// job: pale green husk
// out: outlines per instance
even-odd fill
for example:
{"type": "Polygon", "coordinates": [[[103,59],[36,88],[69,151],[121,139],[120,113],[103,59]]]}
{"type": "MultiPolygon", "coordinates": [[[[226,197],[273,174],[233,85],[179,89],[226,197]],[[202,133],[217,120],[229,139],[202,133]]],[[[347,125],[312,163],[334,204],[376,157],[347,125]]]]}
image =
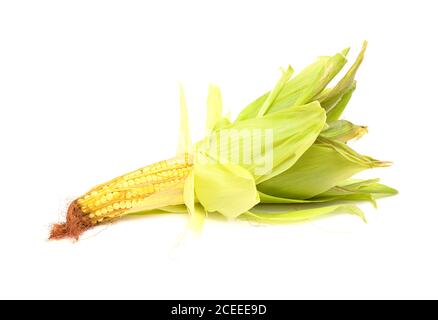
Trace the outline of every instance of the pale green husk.
{"type": "Polygon", "coordinates": [[[356,88],[355,76],[364,58],[368,42],[364,42],[362,49],[355,61],[342,78],[331,87],[327,87],[346,64],[349,48],[331,56],[322,57],[292,78],[293,70],[290,66],[282,71],[282,75],[272,90],[259,97],[242,110],[234,122],[228,116],[224,116],[222,110],[222,97],[218,86],[210,86],[207,103],[206,137],[194,145],[190,143],[186,103],[181,89],[181,127],[178,154],[189,154],[193,159],[193,169],[184,186],[184,205],[157,207],[160,212],[177,212],[190,211],[192,228],[200,231],[207,213],[219,213],[228,218],[238,218],[265,223],[283,223],[300,222],[339,212],[351,213],[365,219],[361,210],[352,202],[369,201],[375,205],[376,199],[396,194],[396,190],[379,183],[377,179],[364,180],[350,179],[356,174],[367,169],[389,166],[389,162],[382,161],[360,154],[347,145],[350,140],[362,137],[367,131],[367,127],[356,125],[346,120],[340,119],[356,88]],[[241,132],[247,130],[251,140],[251,129],[271,130],[273,137],[261,136],[272,139],[272,170],[261,172],[257,169],[258,164],[269,157],[269,150],[264,150],[250,161],[236,163],[226,156],[233,153],[233,148],[239,148],[240,141],[232,145],[225,155],[217,151],[224,133],[231,131],[241,132]],[[282,206],[282,212],[275,211],[278,205],[282,206]]]}

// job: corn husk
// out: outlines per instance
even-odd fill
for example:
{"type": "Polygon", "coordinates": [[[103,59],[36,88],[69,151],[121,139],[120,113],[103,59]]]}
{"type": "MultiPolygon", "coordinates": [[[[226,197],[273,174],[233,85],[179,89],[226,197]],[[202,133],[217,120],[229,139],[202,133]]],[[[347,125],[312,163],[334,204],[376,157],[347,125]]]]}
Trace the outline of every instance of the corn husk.
{"type": "MultiPolygon", "coordinates": [[[[277,221],[297,221],[341,211],[358,214],[360,210],[353,205],[345,205],[331,204],[341,201],[369,201],[375,205],[378,198],[395,194],[396,190],[379,183],[377,179],[367,180],[353,180],[349,178],[367,169],[389,166],[389,162],[377,160],[371,157],[360,154],[345,144],[351,140],[361,138],[367,131],[367,127],[356,125],[346,120],[339,120],[349,102],[356,87],[355,75],[363,60],[367,45],[365,41],[362,49],[355,61],[339,82],[331,88],[326,87],[347,63],[348,48],[333,56],[322,57],[291,79],[293,70],[290,66],[282,71],[282,75],[273,89],[251,103],[242,111],[234,122],[222,114],[222,98],[218,86],[210,86],[207,102],[207,136],[197,144],[194,153],[194,171],[184,193],[190,195],[185,202],[193,220],[202,221],[207,213],[218,213],[230,218],[242,216],[264,222],[277,221]],[[273,169],[265,173],[256,172],[257,164],[267,157],[266,153],[261,153],[252,162],[235,164],[226,156],[237,153],[232,149],[242,146],[238,143],[230,146],[230,150],[223,155],[218,152],[221,134],[229,130],[241,131],[249,128],[268,129],[273,130],[273,169]],[[266,210],[256,215],[254,210],[267,204],[280,204],[289,206],[289,211],[270,217],[266,210]],[[196,204],[203,209],[195,210],[196,204]]],[[[203,222],[193,223],[199,226],[203,222]]],[[[183,152],[189,152],[186,147],[183,152]]]]}
{"type": "Polygon", "coordinates": [[[388,162],[382,162],[366,156],[361,155],[346,145],[331,139],[320,137],[318,139],[294,165],[284,172],[259,185],[258,189],[264,193],[287,198],[302,199],[306,199],[314,197],[319,194],[326,191],[354,175],[366,169],[387,166],[388,162]]]}
{"type": "Polygon", "coordinates": [[[337,213],[346,213],[358,216],[366,223],[366,219],[364,213],[358,206],[349,204],[336,204],[332,205],[328,204],[318,205],[313,204],[311,205],[297,205],[277,208],[269,207],[263,207],[261,206],[241,215],[240,219],[270,224],[300,223],[325,216],[337,213]]]}

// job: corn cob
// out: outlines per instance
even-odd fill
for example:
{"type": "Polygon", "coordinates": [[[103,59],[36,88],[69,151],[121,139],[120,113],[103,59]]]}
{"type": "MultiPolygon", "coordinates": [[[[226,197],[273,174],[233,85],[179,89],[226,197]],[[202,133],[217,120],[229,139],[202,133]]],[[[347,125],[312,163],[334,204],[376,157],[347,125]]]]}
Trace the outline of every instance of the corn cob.
{"type": "Polygon", "coordinates": [[[230,219],[241,218],[272,223],[301,221],[341,211],[363,216],[359,208],[354,205],[343,205],[336,202],[366,200],[375,204],[375,198],[397,194],[396,190],[381,184],[375,179],[364,180],[350,179],[354,174],[370,168],[389,166],[388,162],[376,160],[358,153],[346,145],[349,140],[360,137],[367,132],[366,127],[355,125],[345,120],[339,120],[356,87],[355,75],[362,62],[367,45],[366,41],[354,63],[338,83],[332,88],[326,87],[346,63],[347,49],[331,57],[322,57],[292,79],[293,68],[287,67],[273,90],[256,99],[245,108],[234,122],[222,113],[222,98],[218,87],[210,85],[207,103],[207,137],[192,145],[189,132],[187,108],[182,87],[180,93],[180,126],[177,157],[148,166],[116,178],[97,186],[71,203],[67,212],[67,222],[53,225],[50,239],[58,239],[67,237],[78,238],[86,229],[128,215],[155,212],[187,212],[190,217],[190,227],[194,230],[200,230],[208,213],[219,213],[230,219]],[[287,204],[287,210],[281,213],[267,208],[264,204],[287,204]],[[226,133],[233,133],[231,145],[222,142],[230,140],[226,133]],[[252,142],[240,141],[241,135],[251,138],[252,142]],[[227,153],[232,152],[230,159],[221,155],[227,153]],[[250,144],[254,150],[246,148],[250,144]]]}
{"type": "MultiPolygon", "coordinates": [[[[187,155],[161,161],[113,179],[105,183],[98,185],[71,203],[67,215],[67,222],[62,224],[57,224],[53,226],[51,234],[52,239],[68,237],[78,238],[81,233],[93,226],[100,223],[104,223],[131,213],[144,210],[148,198],[152,195],[174,188],[181,196],[176,198],[183,203],[182,198],[184,182],[192,168],[192,161],[187,155]]],[[[148,209],[154,209],[149,206],[148,209]]]]}

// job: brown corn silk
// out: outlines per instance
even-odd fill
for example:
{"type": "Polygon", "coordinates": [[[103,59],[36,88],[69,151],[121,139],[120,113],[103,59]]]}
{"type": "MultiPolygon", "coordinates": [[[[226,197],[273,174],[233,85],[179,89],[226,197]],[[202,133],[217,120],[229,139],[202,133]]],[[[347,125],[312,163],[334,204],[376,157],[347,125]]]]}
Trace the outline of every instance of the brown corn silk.
{"type": "Polygon", "coordinates": [[[70,205],[67,211],[66,222],[54,224],[51,229],[49,239],[54,240],[66,238],[72,238],[77,240],[81,234],[93,226],[91,219],[83,213],[75,199],[70,205]]]}

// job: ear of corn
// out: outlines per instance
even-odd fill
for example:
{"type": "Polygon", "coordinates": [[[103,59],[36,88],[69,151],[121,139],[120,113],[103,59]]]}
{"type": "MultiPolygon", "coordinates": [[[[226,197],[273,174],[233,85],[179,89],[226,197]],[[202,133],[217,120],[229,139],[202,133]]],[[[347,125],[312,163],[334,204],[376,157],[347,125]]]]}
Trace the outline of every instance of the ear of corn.
{"type": "MultiPolygon", "coordinates": [[[[355,74],[362,63],[367,46],[366,41],[352,66],[334,86],[326,88],[345,65],[348,48],[332,56],[321,57],[294,77],[292,67],[287,68],[271,91],[259,97],[242,110],[234,122],[222,112],[222,97],[218,87],[210,85],[207,103],[206,137],[192,146],[189,132],[187,107],[182,87],[180,91],[180,108],[181,116],[177,157],[139,169],[111,180],[94,188],[76,200],[70,214],[75,219],[69,219],[80,226],[80,233],[90,223],[95,224],[130,215],[154,212],[188,212],[191,216],[189,227],[200,230],[208,213],[219,213],[229,218],[241,218],[270,223],[298,222],[342,211],[363,217],[363,213],[355,205],[334,203],[341,201],[370,201],[375,204],[377,198],[397,194],[396,190],[379,183],[377,179],[365,180],[351,180],[352,175],[367,169],[388,166],[389,162],[379,161],[355,151],[346,144],[351,140],[359,138],[367,132],[367,128],[340,119],[356,88],[355,74]],[[254,144],[261,138],[269,140],[271,148],[261,148],[257,154],[239,149],[249,141],[254,144]],[[226,132],[238,133],[236,143],[222,145],[229,137],[226,132]],[[281,212],[277,212],[268,206],[279,203],[287,208],[281,212]],[[271,161],[269,170],[261,171],[258,164],[271,161]],[[76,215],[80,211],[85,218],[84,224],[76,215]],[[239,159],[232,159],[237,154],[239,159]]],[[[57,230],[62,232],[73,229],[60,224],[57,230]]],[[[65,235],[70,236],[78,234],[77,229],[65,235]]]]}

